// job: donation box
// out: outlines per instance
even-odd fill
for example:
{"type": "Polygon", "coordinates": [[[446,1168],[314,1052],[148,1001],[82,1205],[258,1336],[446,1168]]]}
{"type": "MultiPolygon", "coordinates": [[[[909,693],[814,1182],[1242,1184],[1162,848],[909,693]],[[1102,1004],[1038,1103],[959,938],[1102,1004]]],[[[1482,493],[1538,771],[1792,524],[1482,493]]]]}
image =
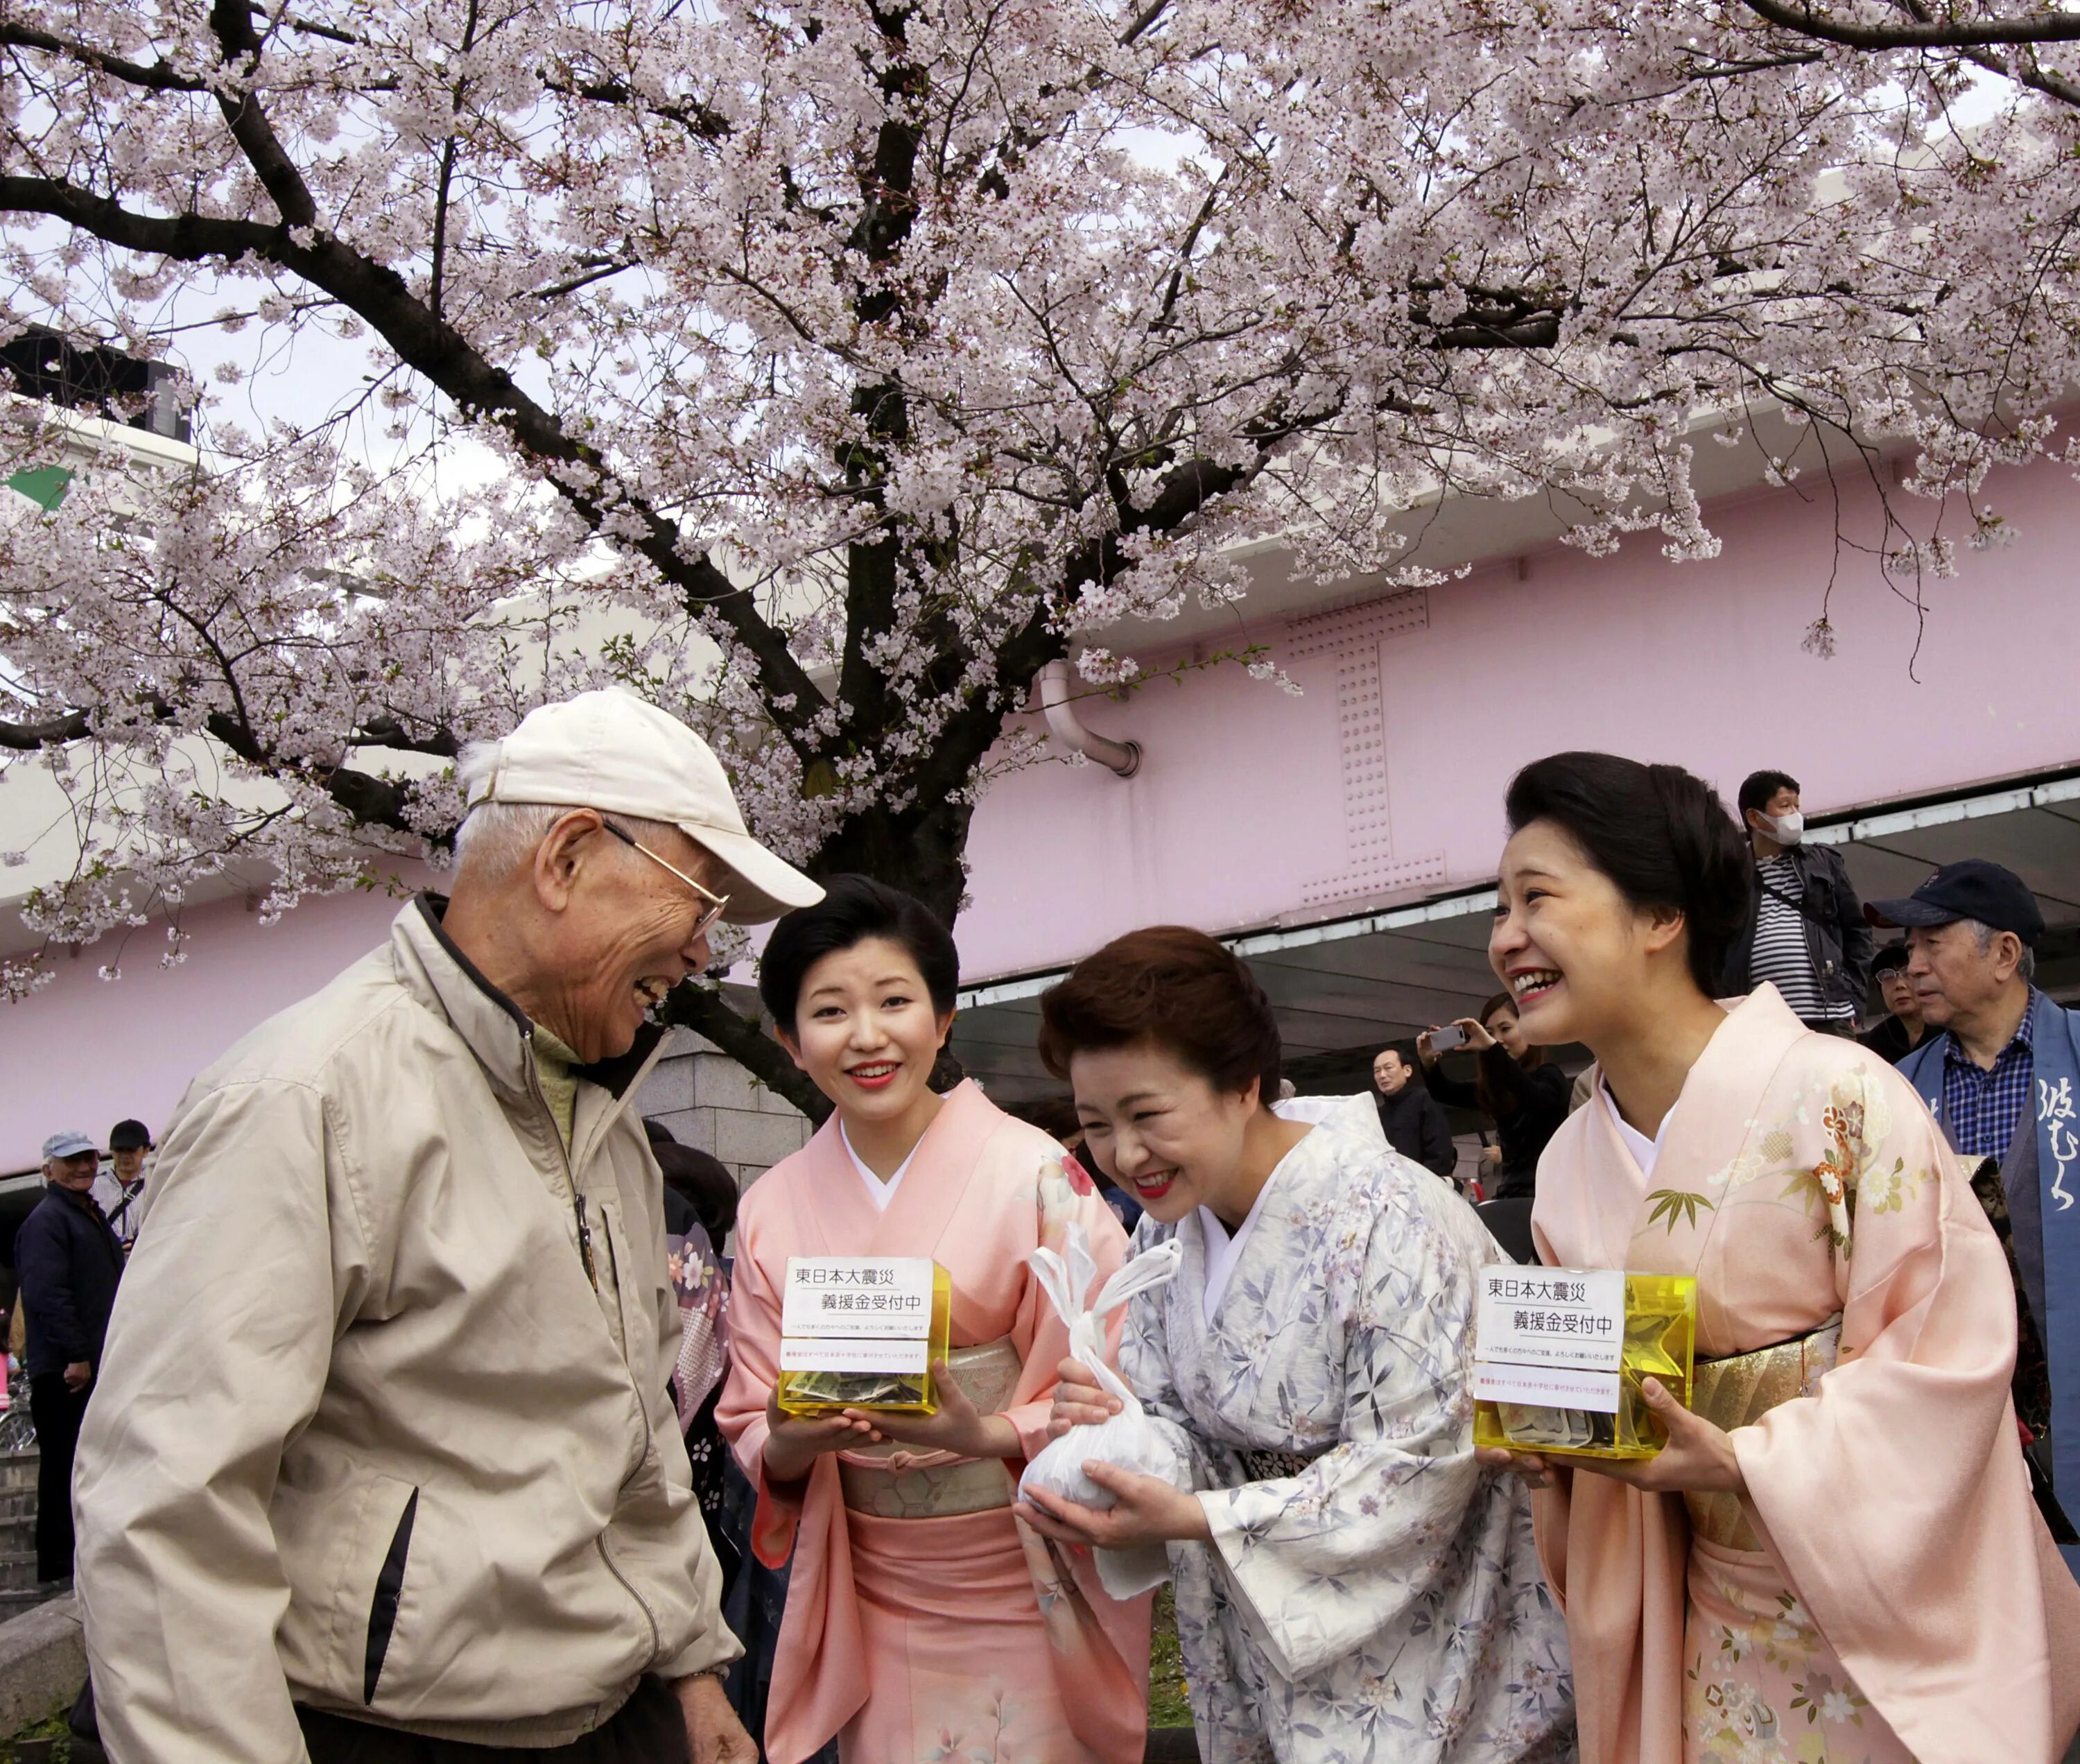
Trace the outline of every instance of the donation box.
{"type": "Polygon", "coordinates": [[[1626,1459],[1651,1458],[1667,1443],[1667,1434],[1640,1391],[1642,1379],[1654,1376],[1686,1408],[1690,1401],[1697,1296],[1693,1277],[1503,1265],[1482,1269],[1476,1326],[1474,1383],[1476,1445],[1542,1454],[1626,1459]]]}
{"type": "Polygon", "coordinates": [[[946,1358],[949,1347],[951,1286],[949,1273],[929,1258],[791,1257],[786,1264],[778,1400],[782,1411],[795,1415],[828,1414],[847,1408],[932,1414],[939,1405],[931,1367],[946,1358]]]}

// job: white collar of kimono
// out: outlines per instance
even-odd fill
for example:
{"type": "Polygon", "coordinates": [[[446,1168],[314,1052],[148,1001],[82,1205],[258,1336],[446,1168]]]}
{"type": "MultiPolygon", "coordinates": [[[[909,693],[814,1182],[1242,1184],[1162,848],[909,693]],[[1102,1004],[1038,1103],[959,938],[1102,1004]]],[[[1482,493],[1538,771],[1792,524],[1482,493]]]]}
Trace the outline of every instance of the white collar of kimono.
{"type": "Polygon", "coordinates": [[[885,1211],[916,1158],[918,1147],[914,1147],[901,1165],[885,1182],[866,1165],[852,1145],[841,1119],[838,1128],[842,1144],[878,1210],[885,1211]]]}
{"type": "Polygon", "coordinates": [[[1625,1120],[1611,1092],[1600,1074],[1597,1086],[1598,1097],[1621,1140],[1646,1178],[1651,1178],[1676,1111],[1672,1104],[1651,1140],[1625,1120]]]}
{"type": "MultiPolygon", "coordinates": [[[[1203,1320],[1210,1325],[1285,1159],[1281,1159],[1266,1180],[1245,1220],[1231,1237],[1217,1215],[1202,1205],[1198,1210],[1205,1244],[1206,1279],[1202,1301],[1203,1320]]],[[[1318,1125],[1330,1118],[1345,1099],[1309,1098],[1289,1099],[1273,1105],[1273,1113],[1282,1119],[1318,1125]]]]}

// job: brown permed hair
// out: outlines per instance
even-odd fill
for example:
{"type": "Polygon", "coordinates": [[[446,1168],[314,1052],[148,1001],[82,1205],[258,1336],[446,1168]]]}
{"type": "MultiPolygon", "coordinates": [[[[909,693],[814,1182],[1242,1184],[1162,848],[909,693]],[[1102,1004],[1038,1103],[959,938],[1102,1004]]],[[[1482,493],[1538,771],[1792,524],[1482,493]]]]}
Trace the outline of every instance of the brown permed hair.
{"type": "Polygon", "coordinates": [[[1073,1053],[1151,1043],[1164,1047],[1223,1092],[1239,1093],[1256,1080],[1260,1105],[1268,1107],[1278,1098],[1282,1049],[1271,1004],[1246,965],[1218,941],[1189,927],[1162,925],[1128,933],[1077,964],[1064,980],[1042,995],[1038,1050],[1049,1073],[1066,1082],[1073,1053]]]}

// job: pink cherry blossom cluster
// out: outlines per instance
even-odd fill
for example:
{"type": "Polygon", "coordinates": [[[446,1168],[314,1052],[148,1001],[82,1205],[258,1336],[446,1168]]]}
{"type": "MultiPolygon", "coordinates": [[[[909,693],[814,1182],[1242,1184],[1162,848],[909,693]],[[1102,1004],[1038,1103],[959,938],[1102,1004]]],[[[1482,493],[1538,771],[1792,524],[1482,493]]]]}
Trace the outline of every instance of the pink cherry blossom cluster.
{"type": "MultiPolygon", "coordinates": [[[[1692,472],[1700,446],[1756,447],[1778,481],[1906,468],[1886,567],[1925,574],[2005,530],[1980,493],[1990,468],[2065,449],[2052,415],[2080,379],[2073,220],[2080,197],[2080,99],[2058,45],[1975,28],[2038,15],[2023,0],[1956,0],[1948,41],[1912,37],[1921,10],[1864,0],[1811,8],[1715,0],[13,0],[0,24],[0,240],[12,289],[5,313],[182,362],[203,464],[192,472],[109,464],[0,527],[0,651],[15,763],[48,766],[76,812],[83,859],[28,914],[48,939],[78,943],[174,906],[206,876],[260,877],[270,910],[365,876],[371,848],[434,850],[459,813],[447,759],[546,696],[613,679],[652,693],[715,741],[762,837],[807,863],[899,847],[939,854],[919,886],[952,909],[967,807],[993,770],[1040,751],[1000,733],[1045,662],[1086,645],[1085,676],[1109,687],[1137,676],[1104,630],[1242,594],[1237,547],[1277,537],[1316,578],[1428,582],[1421,511],[1436,495],[1550,500],[1590,552],[1651,532],[1673,559],[1713,554],[1692,472]],[[367,377],[247,421],[256,366],[361,360],[367,377]]],[[[0,475],[50,459],[51,427],[19,405],[0,432],[0,475]]]]}

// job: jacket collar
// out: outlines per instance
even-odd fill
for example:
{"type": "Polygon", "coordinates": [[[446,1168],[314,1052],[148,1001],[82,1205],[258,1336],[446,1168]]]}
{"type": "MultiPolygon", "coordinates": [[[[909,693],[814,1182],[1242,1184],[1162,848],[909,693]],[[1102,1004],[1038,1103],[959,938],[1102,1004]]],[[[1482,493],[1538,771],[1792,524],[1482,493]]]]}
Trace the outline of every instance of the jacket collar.
{"type": "Polygon", "coordinates": [[[44,1195],[57,1196],[61,1204],[69,1204],[77,1210],[104,1223],[106,1220],[105,1212],[90,1191],[79,1191],[69,1189],[55,1183],[45,1182],[44,1195]]]}
{"type": "MultiPolygon", "coordinates": [[[[447,935],[442,925],[447,898],[428,892],[415,897],[394,921],[391,948],[400,981],[420,1002],[444,1018],[470,1048],[496,1087],[517,1097],[530,1095],[529,1067],[534,1023],[515,1003],[491,983],[447,935]]],[[[665,1036],[665,1031],[646,1023],[627,1053],[572,1069],[577,1077],[605,1089],[619,1099],[627,1095],[656,1057],[665,1036]]]]}

